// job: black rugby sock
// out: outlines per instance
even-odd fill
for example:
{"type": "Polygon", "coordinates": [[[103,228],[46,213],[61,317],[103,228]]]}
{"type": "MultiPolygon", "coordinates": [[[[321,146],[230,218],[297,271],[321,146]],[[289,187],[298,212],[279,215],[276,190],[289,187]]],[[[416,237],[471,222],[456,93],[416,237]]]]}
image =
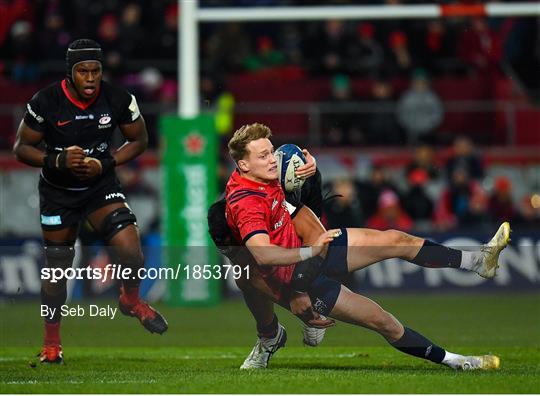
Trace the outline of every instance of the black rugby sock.
{"type": "Polygon", "coordinates": [[[462,257],[462,251],[447,247],[432,241],[425,240],[421,248],[416,257],[411,260],[411,262],[420,266],[431,268],[444,268],[448,267],[453,268],[460,268],[462,257]]]}
{"type": "Polygon", "coordinates": [[[268,338],[272,338],[276,336],[278,329],[278,320],[277,315],[274,314],[273,319],[271,323],[267,325],[261,325],[257,324],[257,329],[258,337],[261,338],[261,337],[268,338]]]}
{"type": "Polygon", "coordinates": [[[405,327],[405,331],[402,337],[396,341],[389,344],[404,353],[414,356],[429,360],[435,363],[441,363],[445,356],[445,350],[422,335],[409,328],[405,327]]]}

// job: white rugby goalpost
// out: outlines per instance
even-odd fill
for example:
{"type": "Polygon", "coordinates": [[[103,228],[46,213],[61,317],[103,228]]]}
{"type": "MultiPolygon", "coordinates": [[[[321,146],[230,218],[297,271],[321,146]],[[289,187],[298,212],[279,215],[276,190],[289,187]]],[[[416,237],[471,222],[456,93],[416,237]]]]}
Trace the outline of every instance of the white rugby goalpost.
{"type": "Polygon", "coordinates": [[[489,17],[530,16],[540,17],[540,2],[493,3],[466,5],[458,4],[444,5],[434,4],[412,5],[404,5],[316,6],[311,6],[232,8],[216,8],[200,9],[198,0],[178,0],[180,15],[178,34],[178,51],[179,55],[178,80],[178,115],[185,118],[196,117],[199,113],[199,46],[198,39],[200,22],[218,22],[295,21],[321,20],[334,19],[357,20],[392,19],[429,19],[445,17],[485,16],[489,17]]]}

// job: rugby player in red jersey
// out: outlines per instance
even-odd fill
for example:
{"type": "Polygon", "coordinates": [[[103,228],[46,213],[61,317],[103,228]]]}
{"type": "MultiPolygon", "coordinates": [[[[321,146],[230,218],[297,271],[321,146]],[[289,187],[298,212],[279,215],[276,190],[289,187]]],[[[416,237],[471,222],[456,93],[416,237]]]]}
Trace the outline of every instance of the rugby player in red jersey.
{"type": "MultiPolygon", "coordinates": [[[[492,278],[497,270],[499,254],[509,241],[509,223],[504,223],[489,243],[478,252],[461,251],[395,230],[381,231],[353,228],[321,232],[315,227],[309,232],[309,210],[302,207],[303,216],[307,216],[306,224],[298,224],[297,228],[307,228],[304,240],[316,241],[310,246],[304,246],[291,220],[284,194],[278,180],[277,162],[273,154],[270,129],[262,124],[250,124],[237,130],[229,143],[229,153],[238,166],[227,183],[225,215],[227,223],[237,243],[246,246],[257,265],[260,276],[276,301],[290,300],[297,269],[303,267],[310,284],[305,288],[314,311],[342,321],[371,329],[379,333],[395,348],[405,353],[458,369],[494,369],[499,367],[499,358],[493,355],[475,356],[463,356],[445,350],[417,332],[403,325],[391,314],[384,310],[372,300],[351,291],[332,278],[361,269],[376,262],[391,258],[398,257],[424,267],[437,268],[459,268],[476,272],[483,277],[492,278]],[[321,265],[311,260],[321,257],[321,265]],[[318,233],[315,240],[312,232],[318,233]]],[[[261,337],[241,368],[255,368],[266,367],[269,359],[286,341],[286,330],[275,320],[273,331],[261,337]]]]}

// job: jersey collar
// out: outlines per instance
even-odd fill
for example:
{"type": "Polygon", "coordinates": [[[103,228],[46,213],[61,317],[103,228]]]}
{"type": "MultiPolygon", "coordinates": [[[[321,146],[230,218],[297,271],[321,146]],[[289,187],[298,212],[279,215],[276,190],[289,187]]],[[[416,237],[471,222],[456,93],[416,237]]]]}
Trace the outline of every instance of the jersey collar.
{"type": "Polygon", "coordinates": [[[68,99],[72,103],[79,108],[83,110],[87,109],[90,105],[94,103],[98,97],[100,92],[100,86],[98,86],[96,90],[96,94],[93,99],[87,102],[83,102],[78,99],[77,98],[72,96],[68,89],[66,79],[64,79],[61,83],[62,89],[65,95],[68,99]]]}
{"type": "Polygon", "coordinates": [[[271,187],[275,187],[279,182],[278,180],[273,181],[267,184],[262,183],[254,181],[250,179],[248,179],[240,175],[238,169],[235,169],[232,175],[233,180],[239,184],[246,186],[252,187],[260,190],[264,190],[267,188],[271,187]]]}

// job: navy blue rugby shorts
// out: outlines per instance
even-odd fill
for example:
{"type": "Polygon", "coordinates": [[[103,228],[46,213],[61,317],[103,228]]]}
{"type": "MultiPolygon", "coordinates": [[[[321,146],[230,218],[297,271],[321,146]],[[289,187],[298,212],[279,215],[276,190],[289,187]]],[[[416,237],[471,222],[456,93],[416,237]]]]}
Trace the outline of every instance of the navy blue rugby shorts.
{"type": "Polygon", "coordinates": [[[346,228],[341,228],[341,235],[333,240],[329,245],[328,252],[322,266],[322,271],[312,284],[308,293],[311,299],[314,310],[323,315],[328,316],[333,309],[339,295],[341,288],[341,282],[331,277],[345,276],[348,272],[347,261],[347,255],[348,237],[346,228]]]}

